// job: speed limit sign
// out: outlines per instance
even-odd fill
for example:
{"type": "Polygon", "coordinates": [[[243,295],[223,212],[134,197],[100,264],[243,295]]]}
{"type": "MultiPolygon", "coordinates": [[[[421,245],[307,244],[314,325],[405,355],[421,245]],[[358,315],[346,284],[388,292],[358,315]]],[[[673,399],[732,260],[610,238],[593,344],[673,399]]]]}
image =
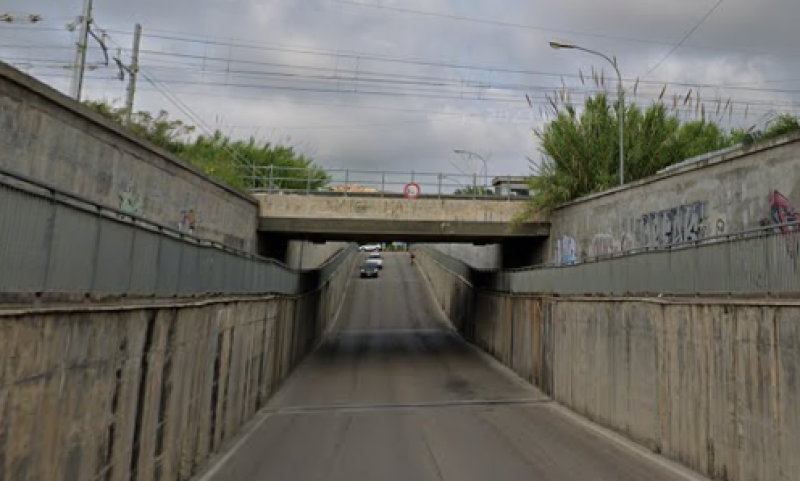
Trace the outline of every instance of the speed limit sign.
{"type": "Polygon", "coordinates": [[[405,186],[404,193],[405,197],[409,199],[414,199],[418,198],[421,194],[421,190],[419,185],[415,183],[410,183],[405,186]]]}

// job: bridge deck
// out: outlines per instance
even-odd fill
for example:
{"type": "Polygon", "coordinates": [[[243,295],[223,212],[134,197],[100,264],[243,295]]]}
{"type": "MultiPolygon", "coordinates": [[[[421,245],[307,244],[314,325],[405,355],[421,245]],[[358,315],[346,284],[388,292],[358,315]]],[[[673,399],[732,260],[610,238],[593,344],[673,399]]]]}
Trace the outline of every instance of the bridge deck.
{"type": "Polygon", "coordinates": [[[218,464],[201,477],[200,481],[311,480],[341,481],[362,480],[393,480],[502,481],[612,479],[617,481],[697,479],[692,475],[653,456],[645,456],[565,414],[542,394],[460,339],[449,327],[432,298],[424,280],[403,254],[386,254],[384,270],[378,279],[353,279],[335,332],[290,378],[253,427],[218,464]]]}
{"type": "Polygon", "coordinates": [[[256,193],[256,197],[260,203],[259,231],[287,237],[317,240],[363,241],[368,240],[381,241],[404,240],[415,242],[472,242],[497,243],[511,239],[549,236],[549,218],[543,213],[535,214],[523,224],[512,227],[512,221],[525,206],[525,200],[511,200],[500,198],[431,198],[409,199],[395,197],[355,196],[323,196],[277,193],[256,193]]]}

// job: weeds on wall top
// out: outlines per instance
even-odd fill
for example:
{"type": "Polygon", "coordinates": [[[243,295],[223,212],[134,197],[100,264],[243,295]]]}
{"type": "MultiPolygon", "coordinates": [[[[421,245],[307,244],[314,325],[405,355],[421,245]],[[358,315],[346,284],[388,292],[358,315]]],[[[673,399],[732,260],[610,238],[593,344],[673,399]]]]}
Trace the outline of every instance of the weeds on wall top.
{"type": "MultiPolygon", "coordinates": [[[[608,93],[602,72],[593,71],[588,79],[581,73],[579,77],[584,85],[594,85],[580,105],[572,101],[573,94],[566,86],[548,97],[546,107],[539,110],[544,126],[533,131],[540,142],[541,160],[531,159],[532,175],[530,182],[531,202],[517,216],[515,223],[521,223],[535,211],[548,210],[581,197],[616,187],[619,182],[619,120],[616,94],[608,93]]],[[[646,107],[636,103],[639,86],[639,81],[627,93],[624,114],[625,182],[632,182],[655,174],[660,170],[692,157],[741,144],[750,144],[800,130],[798,119],[790,115],[778,115],[766,121],[763,129],[749,128],[722,128],[723,124],[731,124],[734,119],[747,119],[750,115],[748,106],[738,106],[730,99],[703,100],[698,92],[690,89],[684,94],[676,94],[667,99],[667,86],[646,107]]]]}
{"type": "Polygon", "coordinates": [[[129,122],[126,110],[104,102],[86,101],[85,105],[105,117],[124,126],[135,135],[170,152],[206,174],[238,190],[243,191],[263,184],[263,179],[254,178],[253,171],[265,176],[267,167],[286,168],[280,171],[279,179],[272,179],[274,188],[291,189],[317,189],[329,184],[329,175],[311,159],[297,152],[293,147],[257,141],[254,137],[247,140],[234,140],[217,129],[212,135],[195,135],[197,128],[172,118],[163,110],[157,114],[144,111],[133,113],[129,122]]]}

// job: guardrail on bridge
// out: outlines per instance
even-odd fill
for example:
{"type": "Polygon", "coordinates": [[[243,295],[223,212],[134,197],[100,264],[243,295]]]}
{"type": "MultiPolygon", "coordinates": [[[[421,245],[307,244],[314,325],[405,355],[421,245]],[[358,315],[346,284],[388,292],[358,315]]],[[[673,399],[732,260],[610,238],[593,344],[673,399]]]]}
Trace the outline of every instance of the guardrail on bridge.
{"type": "Polygon", "coordinates": [[[518,176],[490,176],[486,174],[412,172],[359,170],[355,169],[322,169],[318,167],[298,168],[275,166],[245,166],[247,184],[256,192],[280,192],[310,195],[330,195],[403,196],[406,185],[415,184],[419,188],[421,197],[434,197],[478,198],[487,199],[519,199],[528,197],[527,186],[519,185],[526,183],[526,179],[518,176]],[[516,179],[518,188],[511,188],[511,179],[516,179]]]}

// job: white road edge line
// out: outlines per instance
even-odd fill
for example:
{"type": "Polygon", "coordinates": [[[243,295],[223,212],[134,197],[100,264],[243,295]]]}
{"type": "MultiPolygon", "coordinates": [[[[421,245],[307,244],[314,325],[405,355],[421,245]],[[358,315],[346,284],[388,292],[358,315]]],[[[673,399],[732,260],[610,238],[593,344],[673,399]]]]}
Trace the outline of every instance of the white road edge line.
{"type": "Polygon", "coordinates": [[[469,408],[519,406],[529,406],[554,402],[545,396],[536,398],[510,399],[481,399],[461,401],[455,400],[411,403],[383,404],[320,405],[297,406],[278,409],[269,412],[275,415],[293,415],[339,413],[363,413],[393,411],[418,410],[424,409],[469,408]]]}
{"type": "Polygon", "coordinates": [[[639,455],[683,478],[690,481],[712,481],[711,479],[693,470],[654,452],[627,438],[622,435],[595,423],[572,411],[568,408],[556,402],[546,405],[551,409],[557,411],[577,424],[614,443],[627,450],[634,452],[639,455]]]}
{"type": "MultiPolygon", "coordinates": [[[[190,478],[190,481],[212,481],[213,477],[225,466],[234,454],[238,452],[239,448],[249,440],[261,427],[266,421],[275,415],[275,411],[269,411],[265,406],[260,413],[255,416],[245,427],[238,436],[236,443],[207,460],[207,470],[196,477],[190,478]]],[[[358,263],[354,263],[347,275],[347,281],[344,289],[344,293],[339,306],[335,314],[330,330],[332,330],[338,322],[343,306],[348,294],[353,272],[358,263]]],[[[322,345],[329,332],[324,332],[320,341],[306,356],[307,358],[322,345]]],[[[269,406],[269,401],[273,401],[280,391],[274,393],[267,403],[269,406]]]]}
{"type": "Polygon", "coordinates": [[[215,459],[213,457],[209,459],[208,470],[203,473],[197,478],[190,478],[191,481],[212,481],[213,477],[224,467],[226,466],[231,457],[238,452],[240,447],[250,439],[274,413],[266,412],[257,417],[240,437],[236,443],[229,448],[225,450],[224,454],[218,453],[219,458],[215,459]]]}
{"type": "MultiPolygon", "coordinates": [[[[538,388],[523,378],[510,368],[474,344],[464,339],[464,342],[480,356],[511,377],[540,393],[544,397],[553,401],[545,406],[560,413],[572,421],[623,448],[635,453],[648,460],[689,481],[712,481],[711,479],[661,455],[657,454],[643,446],[609,429],[599,425],[589,420],[541,392],[538,388]]],[[[450,322],[449,317],[435,297],[432,285],[425,274],[424,269],[420,268],[421,274],[427,285],[430,294],[441,315],[450,322]]],[[[455,334],[461,337],[457,330],[455,334]]]]}
{"type": "MultiPolygon", "coordinates": [[[[328,336],[334,329],[338,325],[339,319],[350,290],[350,286],[353,276],[353,272],[357,269],[358,263],[354,262],[347,274],[347,280],[343,291],[344,293],[335,314],[334,315],[331,323],[327,330],[323,333],[318,344],[321,345],[326,340],[328,336]]],[[[308,356],[313,353],[313,351],[306,355],[308,356]]],[[[357,257],[360,254],[356,253],[357,257]]]]}

